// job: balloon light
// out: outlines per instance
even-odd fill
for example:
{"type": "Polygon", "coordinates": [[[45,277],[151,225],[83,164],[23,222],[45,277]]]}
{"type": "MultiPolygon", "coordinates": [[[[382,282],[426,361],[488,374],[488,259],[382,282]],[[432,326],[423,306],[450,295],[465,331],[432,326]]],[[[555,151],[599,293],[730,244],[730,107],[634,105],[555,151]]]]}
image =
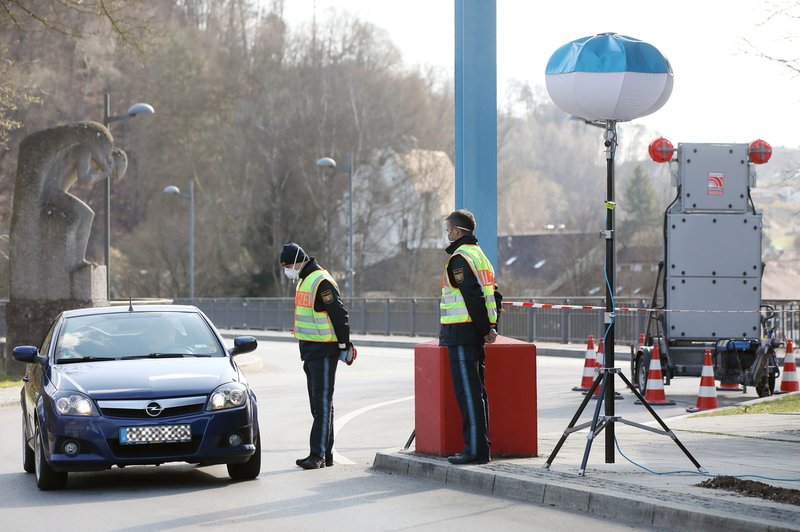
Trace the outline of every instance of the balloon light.
{"type": "Polygon", "coordinates": [[[772,148],[770,144],[760,138],[750,143],[748,152],[750,161],[756,164],[764,164],[770,160],[772,153],[772,148]]]}
{"type": "Polygon", "coordinates": [[[546,67],[546,87],[553,102],[566,113],[591,121],[605,120],[626,121],[651,114],[661,108],[671,96],[674,77],[670,63],[655,47],[641,40],[613,33],[604,33],[575,40],[560,47],[553,53],[546,67]]]}
{"type": "Polygon", "coordinates": [[[648,148],[648,152],[652,160],[658,163],[663,163],[671,160],[675,151],[673,144],[668,140],[666,138],[660,137],[651,142],[648,148]]]}
{"type": "MultiPolygon", "coordinates": [[[[615,423],[627,421],[615,415],[614,402],[615,397],[614,380],[618,374],[633,392],[639,395],[633,386],[615,366],[614,272],[615,238],[614,162],[617,145],[617,123],[649,115],[662,107],[671,95],[674,77],[670,63],[655,47],[640,40],[612,33],[603,33],[569,42],[556,50],[548,62],[545,74],[547,90],[555,105],[565,112],[581,119],[592,125],[604,127],[603,143],[605,147],[606,169],[605,230],[599,234],[606,240],[604,271],[606,290],[604,342],[605,347],[603,374],[594,381],[593,387],[602,386],[591,423],[590,434],[603,430],[605,435],[605,463],[615,463],[615,423]],[[604,420],[598,426],[601,403],[605,403],[604,420]]],[[[658,139],[659,144],[651,145],[650,153],[655,160],[670,161],[674,149],[666,139],[658,139]]],[[[593,439],[589,438],[578,474],[584,476],[593,439]]],[[[567,430],[563,435],[545,464],[549,467],[571,430],[567,430]]],[[[580,406],[568,428],[572,429],[588,403],[592,390],[580,406]]],[[[651,414],[666,428],[664,424],[648,405],[651,414]]],[[[684,450],[699,469],[699,464],[684,450]]]]}

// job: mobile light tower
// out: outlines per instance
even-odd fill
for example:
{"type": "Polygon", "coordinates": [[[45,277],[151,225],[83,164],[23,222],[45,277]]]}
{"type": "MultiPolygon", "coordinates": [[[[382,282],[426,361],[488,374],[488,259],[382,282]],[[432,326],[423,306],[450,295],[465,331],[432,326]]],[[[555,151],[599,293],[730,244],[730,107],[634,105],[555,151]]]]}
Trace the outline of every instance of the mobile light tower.
{"type": "MultiPolygon", "coordinates": [[[[105,179],[105,232],[104,255],[106,268],[107,286],[107,299],[111,301],[110,250],[111,216],[110,212],[111,196],[111,179],[105,179]]],[[[131,119],[141,114],[155,114],[154,107],[146,103],[136,103],[129,108],[127,114],[111,116],[110,111],[110,94],[104,94],[103,117],[103,124],[107,129],[112,122],[131,119]]]]}
{"type": "MultiPolygon", "coordinates": [[[[620,370],[614,367],[615,349],[614,326],[615,321],[614,244],[615,221],[614,178],[614,158],[617,145],[617,123],[649,115],[662,107],[671,95],[674,77],[670,63],[655,47],[641,40],[612,33],[603,33],[572,41],[558,48],[551,57],[546,68],[546,86],[551,99],[562,110],[591,124],[603,127],[606,159],[606,225],[601,234],[606,243],[604,270],[606,283],[605,330],[604,336],[605,354],[604,364],[578,410],[546,463],[549,467],[569,434],[583,428],[590,427],[583,460],[578,473],[583,477],[594,437],[605,429],[605,463],[614,463],[615,422],[619,422],[649,430],[653,429],[614,416],[614,376],[618,374],[660,424],[664,434],[673,434],[620,370]],[[576,422],[599,384],[601,390],[592,421],[575,427],[576,422]],[[605,406],[604,416],[600,418],[599,413],[603,402],[605,406]]],[[[674,436],[675,441],[698,469],[703,469],[674,436]]]]}

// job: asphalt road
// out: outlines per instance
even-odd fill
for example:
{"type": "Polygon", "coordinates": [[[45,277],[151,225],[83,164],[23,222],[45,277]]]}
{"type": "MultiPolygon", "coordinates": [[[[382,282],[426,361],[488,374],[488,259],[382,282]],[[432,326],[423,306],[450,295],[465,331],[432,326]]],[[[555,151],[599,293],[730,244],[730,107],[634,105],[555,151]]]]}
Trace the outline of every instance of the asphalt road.
{"type": "MultiPolygon", "coordinates": [[[[589,527],[593,530],[620,530],[628,527],[615,522],[451,488],[370,470],[376,451],[402,447],[413,429],[413,349],[361,348],[355,366],[339,365],[336,387],[336,466],[307,472],[296,467],[293,460],[306,455],[310,418],[304,375],[295,344],[284,342],[262,342],[256,353],[264,367],[247,375],[258,396],[263,448],[262,474],[253,482],[232,483],[223,465],[200,468],[185,464],[115,469],[98,473],[71,474],[68,490],[42,493],[35,486],[33,476],[22,472],[19,429],[21,416],[17,406],[0,408],[0,426],[4,427],[0,441],[0,529],[10,530],[24,527],[29,530],[60,529],[101,530],[230,529],[249,526],[282,530],[439,530],[456,527],[462,530],[575,530],[589,527]]],[[[562,432],[580,401],[580,395],[570,389],[580,382],[582,359],[539,358],[540,432],[562,432]]],[[[673,397],[686,403],[660,411],[666,417],[683,413],[686,404],[693,404],[698,383],[684,382],[674,388],[679,394],[673,397]]],[[[623,416],[641,422],[651,421],[650,415],[628,397],[614,405],[623,416]]],[[[737,401],[755,397],[753,393],[737,394],[737,401]]]]}

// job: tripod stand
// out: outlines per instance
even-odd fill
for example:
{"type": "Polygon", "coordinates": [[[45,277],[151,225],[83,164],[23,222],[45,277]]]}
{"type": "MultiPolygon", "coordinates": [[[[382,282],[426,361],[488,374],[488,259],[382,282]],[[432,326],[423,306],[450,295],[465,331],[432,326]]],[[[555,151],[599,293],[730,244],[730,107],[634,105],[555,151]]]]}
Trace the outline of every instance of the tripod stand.
{"type": "Polygon", "coordinates": [[[599,373],[560,439],[545,464],[545,468],[549,469],[556,456],[570,434],[590,426],[584,455],[577,475],[584,476],[593,440],[599,433],[608,427],[613,431],[614,424],[619,422],[624,424],[659,434],[669,436],[678,446],[700,472],[705,473],[705,469],[700,465],[639,392],[622,372],[621,368],[599,368],[599,373]],[[618,375],[655,419],[662,428],[662,430],[624,419],[620,416],[599,416],[602,402],[606,400],[606,388],[609,384],[613,386],[609,381],[613,380],[614,375],[618,375]],[[576,426],[577,421],[583,412],[598,385],[602,386],[592,420],[576,426]]]}

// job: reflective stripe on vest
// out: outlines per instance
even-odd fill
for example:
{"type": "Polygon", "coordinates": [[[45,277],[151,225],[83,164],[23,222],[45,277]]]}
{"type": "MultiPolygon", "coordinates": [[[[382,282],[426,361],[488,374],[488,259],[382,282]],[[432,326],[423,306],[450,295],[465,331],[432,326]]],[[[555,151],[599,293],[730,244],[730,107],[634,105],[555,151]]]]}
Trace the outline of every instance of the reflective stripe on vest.
{"type": "Polygon", "coordinates": [[[478,245],[470,244],[458,247],[448,260],[442,277],[442,292],[440,306],[440,324],[468,323],[473,321],[469,315],[463,295],[459,288],[451,286],[447,272],[447,265],[454,255],[459,255],[465,258],[476,278],[482,286],[488,317],[491,324],[497,323],[497,308],[494,294],[495,286],[494,270],[489,260],[478,245]]]}
{"type": "Polygon", "coordinates": [[[338,290],[337,284],[326,270],[319,269],[312,272],[297,285],[295,299],[295,311],[294,336],[300,340],[315,342],[337,342],[336,335],[327,312],[317,312],[314,308],[314,303],[319,285],[324,280],[328,281],[338,290]]]}

